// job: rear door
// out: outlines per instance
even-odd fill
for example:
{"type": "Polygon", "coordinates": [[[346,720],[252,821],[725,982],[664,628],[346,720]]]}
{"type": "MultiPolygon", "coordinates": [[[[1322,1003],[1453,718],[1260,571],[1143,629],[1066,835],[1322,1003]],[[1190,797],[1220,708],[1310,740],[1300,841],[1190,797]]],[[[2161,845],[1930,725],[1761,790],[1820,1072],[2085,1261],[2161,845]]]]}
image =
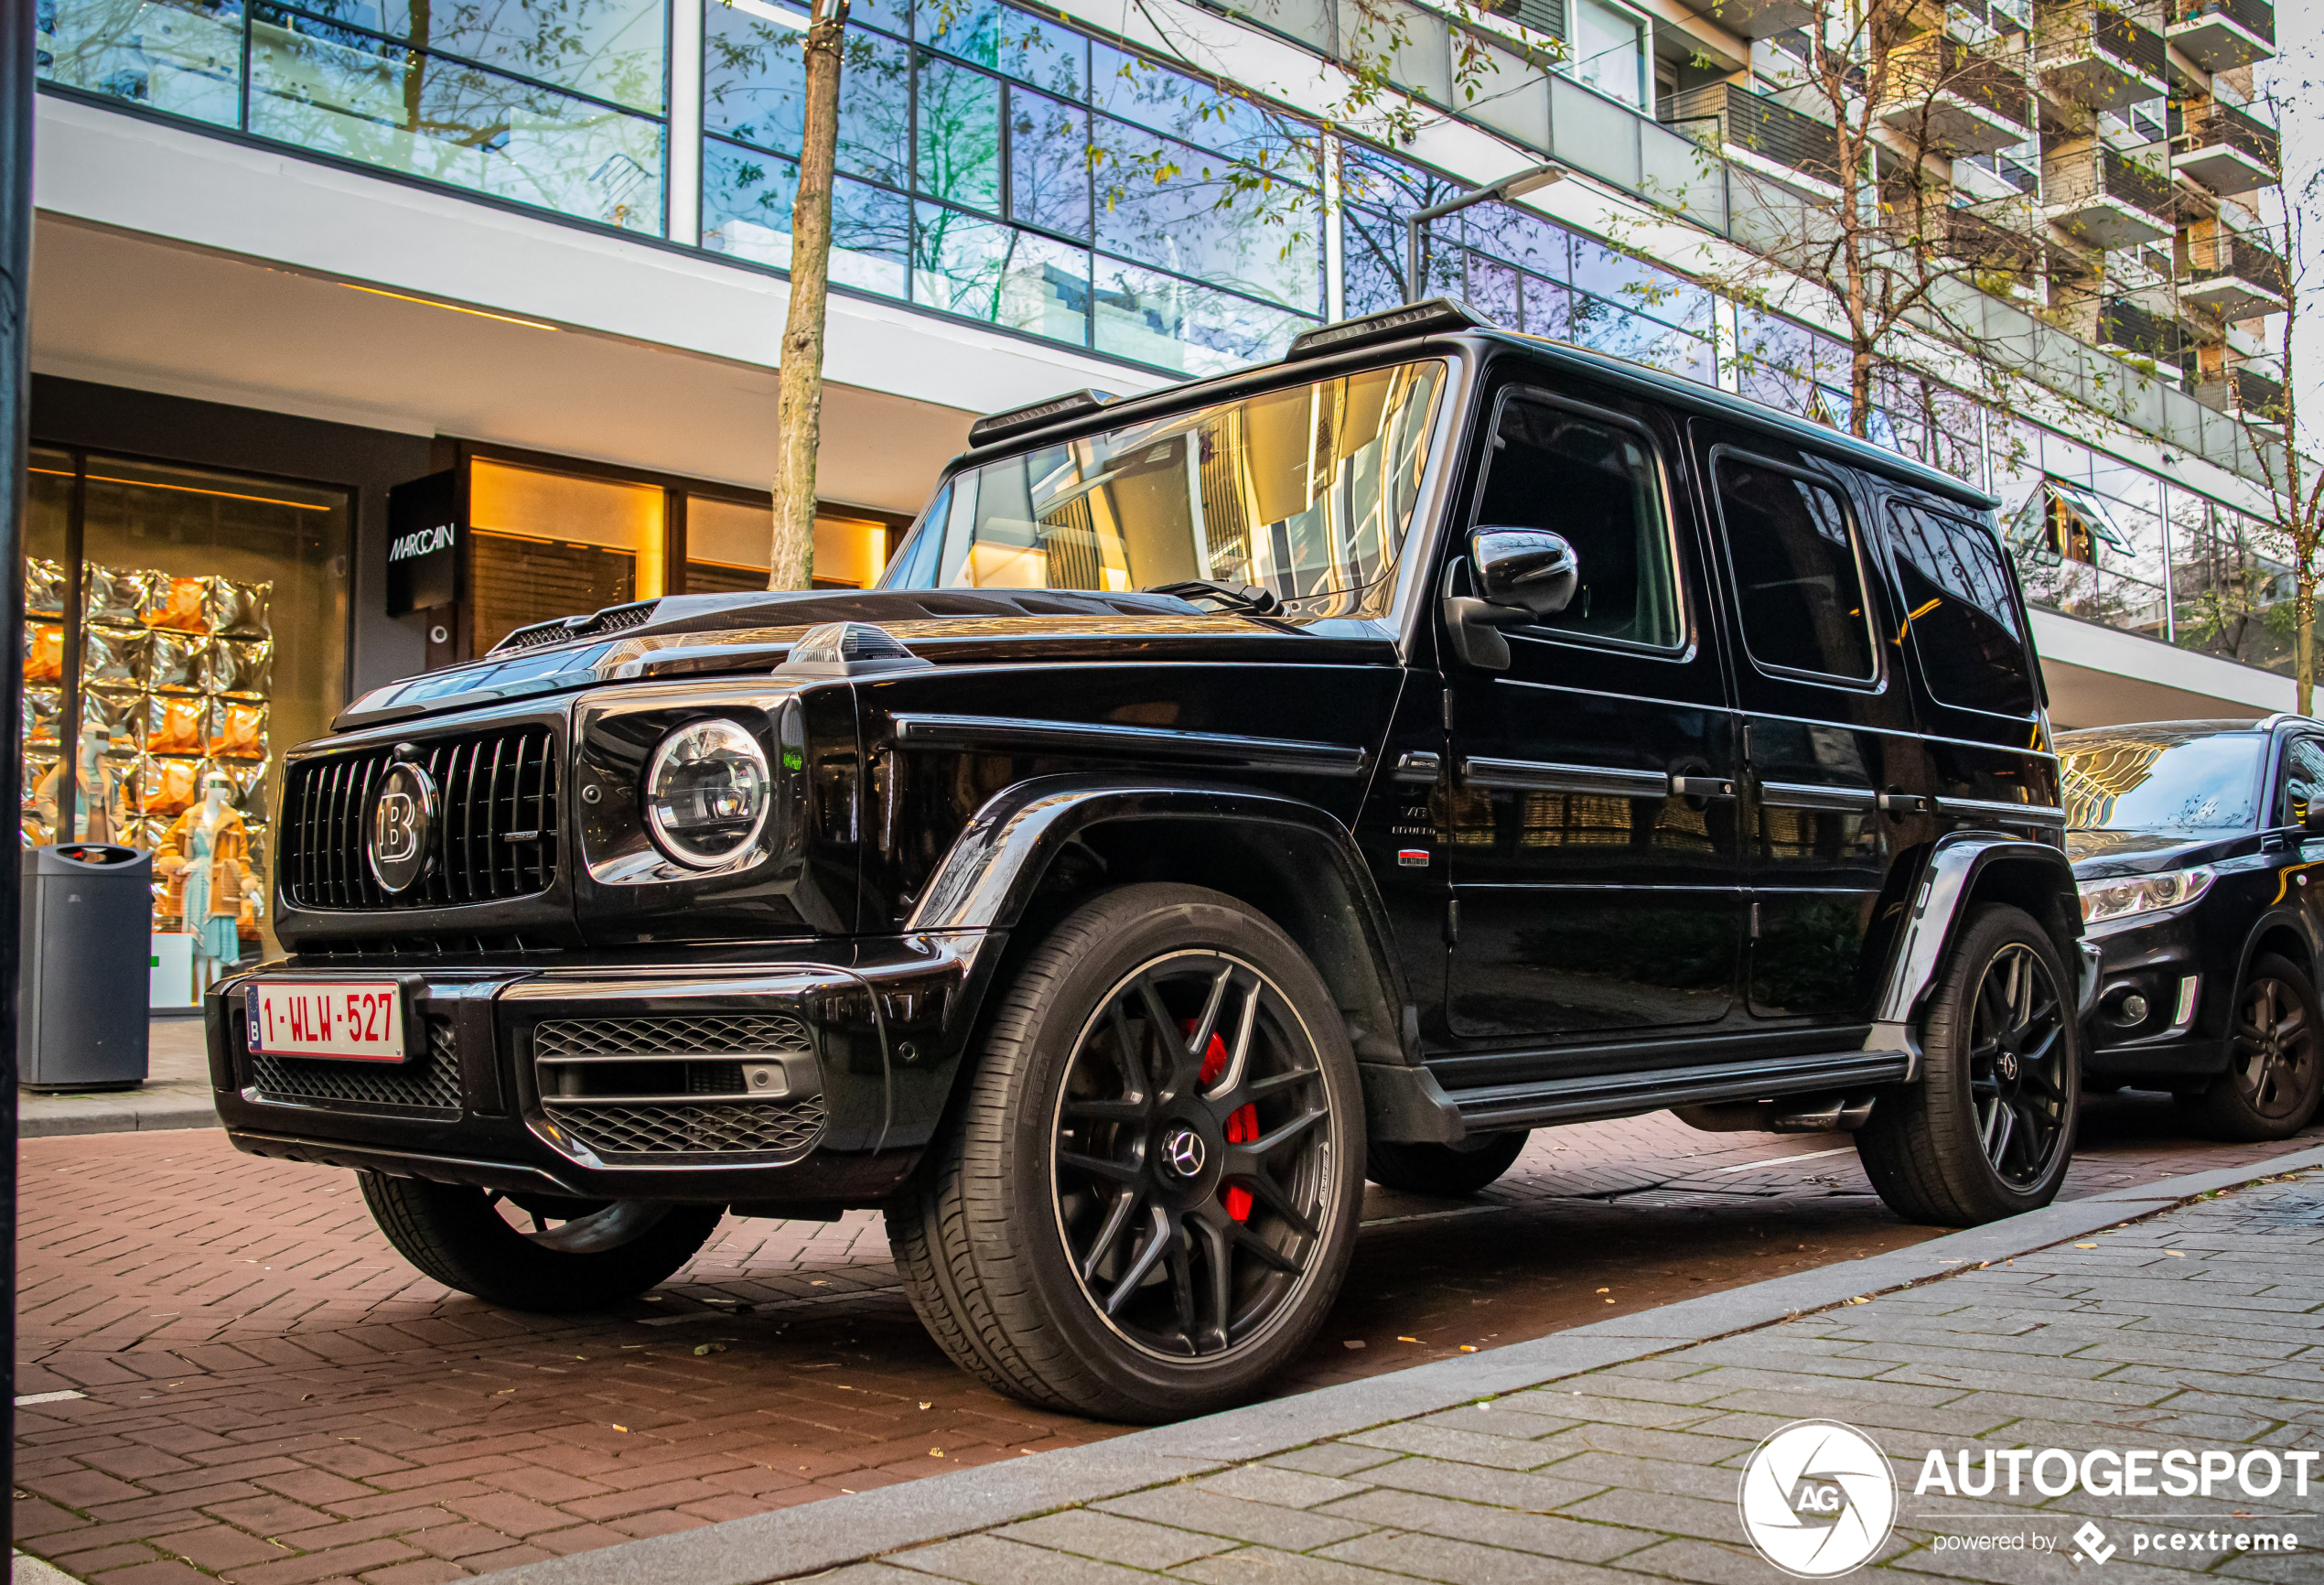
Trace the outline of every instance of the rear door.
{"type": "Polygon", "coordinates": [[[1845,469],[1781,441],[1709,422],[1695,426],[1709,515],[1719,536],[1738,645],[1736,667],[1746,767],[1740,818],[1748,909],[1746,999],[1753,1019],[1824,1024],[1853,1022],[1868,1015],[1880,965],[1868,945],[1899,846],[1899,796],[1915,792],[1927,778],[1908,693],[1894,664],[1898,616],[1867,543],[1862,505],[1845,469]]]}
{"type": "Polygon", "coordinates": [[[1507,632],[1512,663],[1498,674],[1448,663],[1446,674],[1456,775],[1438,796],[1458,911],[1447,998],[1449,1031],[1461,1040],[1523,1045],[1622,1039],[1716,1024],[1730,1014],[1741,933],[1735,837],[1736,731],[1709,615],[1698,538],[1669,489],[1677,431],[1657,409],[1609,395],[1599,404],[1522,383],[1501,390],[1490,417],[1481,487],[1466,523],[1544,528],[1565,534],[1578,553],[1579,588],[1566,611],[1507,632]]]}

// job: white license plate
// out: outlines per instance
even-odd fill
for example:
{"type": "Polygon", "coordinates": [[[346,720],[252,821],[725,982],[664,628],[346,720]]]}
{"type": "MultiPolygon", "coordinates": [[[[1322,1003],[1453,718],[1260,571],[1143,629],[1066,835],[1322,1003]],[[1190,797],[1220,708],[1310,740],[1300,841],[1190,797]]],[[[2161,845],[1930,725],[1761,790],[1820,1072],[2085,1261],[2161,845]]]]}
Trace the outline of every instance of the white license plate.
{"type": "Polygon", "coordinates": [[[369,981],[265,981],[253,987],[250,993],[250,1047],[271,1054],[402,1064],[407,1058],[402,987],[393,982],[369,981]]]}

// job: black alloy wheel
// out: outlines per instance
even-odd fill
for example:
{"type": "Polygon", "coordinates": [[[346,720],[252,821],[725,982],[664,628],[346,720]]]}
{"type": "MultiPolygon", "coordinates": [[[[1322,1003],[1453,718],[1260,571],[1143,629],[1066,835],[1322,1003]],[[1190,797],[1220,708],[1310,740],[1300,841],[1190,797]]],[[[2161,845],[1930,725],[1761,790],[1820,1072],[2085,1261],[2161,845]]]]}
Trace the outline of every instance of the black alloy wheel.
{"type": "Polygon", "coordinates": [[[1867,1175],[1888,1205],[1907,1221],[1943,1226],[1969,1226],[2039,1208],[2053,1200],[2071,1164],[2081,1091],[2081,1034],[2064,959],[2049,933],[2020,908],[1988,902],[1964,915],[1923,1006],[1920,1078],[1883,1093],[1855,1141],[1867,1175]]]}
{"type": "Polygon", "coordinates": [[[2319,1052],[2319,999],[2309,979],[2290,961],[2268,953],[2255,958],[2237,996],[2229,1036],[2227,1069],[2198,1094],[2185,1098],[2190,1117],[2204,1131],[2221,1138],[2252,1141],[2287,1138],[2307,1126],[2316,1114],[2324,1090],[2324,1052],[2319,1052]]]}
{"type": "Polygon", "coordinates": [[[1160,1355],[1225,1355],[1269,1332],[1318,1252],[1333,1129],[1320,1066],[1280,989],[1251,964],[1215,951],[1185,951],[1157,957],[1119,982],[1081,1032],[1058,1100],[1052,1157],[1052,1210],[1078,1278],[1093,1306],[1128,1342],[1160,1355]]]}
{"type": "Polygon", "coordinates": [[[1971,1028],[1970,1089],[1980,1142],[1987,1160],[2004,1182],[2020,1191],[2039,1181],[2051,1166],[2069,1128],[2067,1062],[2071,1048],[2065,1034],[2071,1011],[2050,966],[2028,945],[2013,943],[1988,961],[1974,998],[1971,1028]]]}
{"type": "Polygon", "coordinates": [[[1366,1147],[1361,1080],[1338,1003],[1307,955],[1271,920],[1220,891],[1172,883],[1134,883],[1088,899],[1021,950],[994,1001],[955,1114],[885,1217],[899,1275],[924,1325],[955,1362],[1000,1391],[1049,1409],[1128,1420],[1179,1419],[1240,1403],[1270,1386],[1320,1328],[1349,1268],[1361,1209],[1366,1147]]]}

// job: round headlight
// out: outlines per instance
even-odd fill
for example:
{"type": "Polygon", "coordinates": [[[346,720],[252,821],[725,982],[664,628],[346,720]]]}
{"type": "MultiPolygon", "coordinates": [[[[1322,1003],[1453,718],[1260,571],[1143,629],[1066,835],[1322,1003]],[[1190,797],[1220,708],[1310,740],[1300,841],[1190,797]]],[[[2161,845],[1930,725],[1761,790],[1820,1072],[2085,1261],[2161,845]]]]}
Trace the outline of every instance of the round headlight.
{"type": "Polygon", "coordinates": [[[715,868],[743,852],[759,836],[772,802],[769,763],[756,739],[739,724],[727,720],[709,718],[672,731],[656,749],[646,776],[645,804],[649,827],[657,845],[672,858],[692,868],[715,868]]]}

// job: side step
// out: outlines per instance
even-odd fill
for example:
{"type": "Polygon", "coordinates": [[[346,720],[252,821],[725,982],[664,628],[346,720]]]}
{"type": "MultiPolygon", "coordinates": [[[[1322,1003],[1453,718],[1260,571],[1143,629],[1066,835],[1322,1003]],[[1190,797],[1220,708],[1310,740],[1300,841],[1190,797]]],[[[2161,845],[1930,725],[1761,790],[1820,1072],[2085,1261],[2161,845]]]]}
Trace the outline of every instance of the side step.
{"type": "Polygon", "coordinates": [[[1673,1107],[1722,1102],[1746,1102],[1817,1091],[1856,1091],[1900,1082],[1909,1077],[1913,1061],[1907,1051],[1857,1051],[1576,1077],[1447,1092],[1469,1132],[1479,1133],[1522,1127],[1626,1116],[1673,1107]]]}

